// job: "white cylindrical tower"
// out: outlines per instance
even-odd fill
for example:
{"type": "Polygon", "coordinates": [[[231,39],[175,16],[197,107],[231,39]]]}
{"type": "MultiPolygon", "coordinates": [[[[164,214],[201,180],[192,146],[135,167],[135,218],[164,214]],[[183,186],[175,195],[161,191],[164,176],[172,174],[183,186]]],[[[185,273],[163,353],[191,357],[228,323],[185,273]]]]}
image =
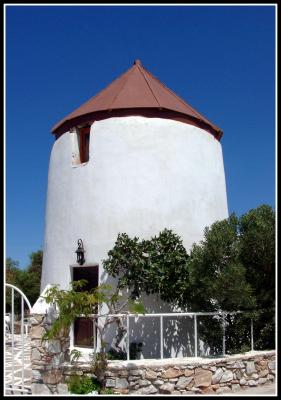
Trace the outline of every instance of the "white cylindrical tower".
{"type": "MultiPolygon", "coordinates": [[[[88,279],[91,288],[109,280],[103,269],[102,262],[113,247],[119,233],[127,233],[130,237],[150,238],[166,228],[171,229],[181,237],[187,250],[203,238],[204,228],[214,222],[228,217],[225,177],[221,144],[221,130],[192,108],[146,70],[137,59],[131,68],[98,94],[58,123],[53,130],[56,138],[51,155],[49,169],[41,291],[49,284],[59,284],[62,289],[67,289],[71,280],[88,279]],[[85,252],[85,263],[77,264],[75,251],[78,239],[82,239],[85,252]]],[[[80,325],[74,328],[74,344],[83,345],[93,333],[85,321],[79,321],[80,325]]],[[[160,329],[151,320],[148,328],[143,325],[141,339],[149,357],[156,349],[151,340],[151,329],[160,329]]],[[[145,303],[149,312],[168,310],[164,304],[148,298],[145,303]]]]}
{"type": "Polygon", "coordinates": [[[113,246],[119,232],[124,232],[131,236],[146,238],[156,235],[165,228],[171,229],[181,236],[187,249],[202,239],[205,227],[228,216],[223,158],[220,140],[222,132],[150,74],[137,59],[132,67],[101,92],[57,124],[53,131],[56,137],[51,155],[49,168],[43,265],[41,288],[55,283],[66,289],[72,277],[72,266],[76,264],[75,252],[78,238],[82,238],[84,244],[86,265],[99,265],[99,282],[104,281],[105,275],[102,269],[102,261],[113,246]]]}

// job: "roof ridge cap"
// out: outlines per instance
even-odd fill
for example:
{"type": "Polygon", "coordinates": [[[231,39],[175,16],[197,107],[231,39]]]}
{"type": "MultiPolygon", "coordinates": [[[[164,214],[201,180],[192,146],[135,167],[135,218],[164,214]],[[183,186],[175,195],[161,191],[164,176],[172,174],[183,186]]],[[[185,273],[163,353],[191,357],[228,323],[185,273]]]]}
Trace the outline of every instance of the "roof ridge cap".
{"type": "Polygon", "coordinates": [[[146,77],[143,70],[144,68],[143,66],[137,63],[136,64],[136,65],[140,71],[146,82],[152,94],[159,106],[160,108],[161,106],[161,105],[156,95],[152,89],[147,78],[146,77]]]}
{"type": "Polygon", "coordinates": [[[166,89],[182,103],[186,106],[187,106],[196,114],[202,118],[202,121],[207,121],[209,124],[214,125],[206,118],[191,106],[187,103],[178,95],[167,86],[155,76],[149,71],[143,67],[148,74],[152,76],[152,78],[156,79],[162,86],[166,89]]]}
{"type": "Polygon", "coordinates": [[[134,66],[130,68],[129,68],[126,72],[120,75],[119,77],[120,79],[123,75],[123,79],[125,74],[126,75],[127,73],[127,75],[122,86],[122,87],[116,95],[111,102],[109,106],[109,111],[110,109],[110,108],[118,97],[124,88],[128,80],[130,74],[129,73],[133,70],[134,66]]]}

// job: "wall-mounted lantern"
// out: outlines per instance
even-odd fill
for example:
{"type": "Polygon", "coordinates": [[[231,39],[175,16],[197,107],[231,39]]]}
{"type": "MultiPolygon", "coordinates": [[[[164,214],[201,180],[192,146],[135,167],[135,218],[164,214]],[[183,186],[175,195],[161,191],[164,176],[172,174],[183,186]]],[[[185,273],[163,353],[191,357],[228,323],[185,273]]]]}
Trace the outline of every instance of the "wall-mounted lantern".
{"type": "Polygon", "coordinates": [[[77,263],[80,263],[78,264],[83,265],[85,261],[84,255],[85,251],[83,245],[82,239],[78,239],[78,247],[76,251],[75,252],[77,255],[77,263]]]}

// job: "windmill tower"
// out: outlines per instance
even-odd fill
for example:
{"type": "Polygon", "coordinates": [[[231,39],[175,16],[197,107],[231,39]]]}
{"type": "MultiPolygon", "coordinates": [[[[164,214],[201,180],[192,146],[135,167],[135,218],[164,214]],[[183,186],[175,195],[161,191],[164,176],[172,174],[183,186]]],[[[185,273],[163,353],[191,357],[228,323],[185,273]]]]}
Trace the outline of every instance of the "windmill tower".
{"type": "Polygon", "coordinates": [[[41,290],[48,284],[58,284],[65,289],[74,275],[85,278],[85,270],[96,285],[106,279],[101,262],[113,246],[119,232],[124,232],[131,236],[146,238],[156,235],[166,227],[180,235],[187,250],[196,242],[202,239],[204,228],[216,221],[228,217],[225,177],[221,144],[222,131],[175,94],[143,67],[140,61],[136,60],[131,68],[110,84],[103,90],[63,119],[53,129],[55,140],[50,158],[45,229],[45,239],[41,290]],[[83,240],[86,262],[77,269],[75,251],[79,237],[83,240]]]}

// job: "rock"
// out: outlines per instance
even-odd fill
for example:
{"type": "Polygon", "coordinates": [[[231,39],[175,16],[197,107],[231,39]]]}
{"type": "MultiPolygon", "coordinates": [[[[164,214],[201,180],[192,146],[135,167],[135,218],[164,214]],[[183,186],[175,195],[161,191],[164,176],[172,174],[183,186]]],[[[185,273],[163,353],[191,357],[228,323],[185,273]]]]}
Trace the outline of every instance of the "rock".
{"type": "Polygon", "coordinates": [[[259,384],[265,384],[267,382],[267,378],[259,378],[258,383],[259,384]]]}
{"type": "Polygon", "coordinates": [[[59,370],[51,370],[53,371],[48,371],[42,374],[42,376],[44,384],[50,385],[51,384],[55,384],[59,383],[62,379],[62,372],[59,370]]]}
{"type": "Polygon", "coordinates": [[[257,386],[258,385],[258,381],[253,380],[249,380],[248,383],[249,386],[257,386]]]}
{"type": "Polygon", "coordinates": [[[212,377],[212,384],[216,384],[219,383],[219,382],[221,378],[224,373],[224,371],[220,368],[218,369],[217,369],[215,373],[212,377]]]}
{"type": "Polygon", "coordinates": [[[268,368],[271,370],[275,370],[276,369],[276,365],[275,361],[272,361],[268,363],[268,368]]]}
{"type": "Polygon", "coordinates": [[[45,384],[33,383],[31,385],[31,389],[32,395],[40,395],[45,394],[49,395],[51,394],[49,388],[45,384]]]}
{"type": "Polygon", "coordinates": [[[260,376],[256,373],[255,373],[251,375],[251,378],[254,379],[258,379],[259,377],[260,376]]]}
{"type": "Polygon", "coordinates": [[[138,380],[137,382],[140,387],[142,387],[150,385],[152,383],[148,380],[138,380]]]}
{"type": "Polygon", "coordinates": [[[193,370],[188,369],[184,371],[184,375],[187,377],[195,375],[194,374],[194,370],[193,370]]]}
{"type": "Polygon", "coordinates": [[[194,381],[195,382],[194,385],[196,387],[206,387],[211,385],[212,379],[212,372],[210,371],[198,368],[195,370],[194,381]]]}
{"type": "Polygon", "coordinates": [[[42,327],[39,325],[35,326],[32,326],[30,332],[30,334],[32,339],[41,339],[42,337],[46,332],[46,330],[42,327]]]}
{"type": "Polygon", "coordinates": [[[129,393],[129,389],[121,388],[117,388],[119,389],[115,388],[114,391],[114,393],[127,394],[129,393]]]}
{"type": "Polygon", "coordinates": [[[241,361],[237,361],[230,367],[229,368],[241,369],[246,367],[245,366],[243,362],[241,361]]]}
{"type": "Polygon", "coordinates": [[[142,388],[138,391],[141,394],[154,394],[158,392],[158,391],[153,385],[149,385],[149,386],[142,388]]]}
{"type": "Polygon", "coordinates": [[[269,374],[267,378],[269,379],[267,380],[274,380],[274,375],[270,374],[269,374]]]}
{"type": "Polygon", "coordinates": [[[231,387],[232,391],[235,392],[240,390],[241,388],[242,387],[238,384],[232,384],[231,387]]]}
{"type": "Polygon", "coordinates": [[[136,376],[129,376],[128,379],[129,382],[134,381],[136,381],[140,379],[142,377],[136,376]]]}
{"type": "Polygon", "coordinates": [[[176,369],[172,368],[168,368],[168,370],[164,371],[161,376],[161,377],[165,379],[165,378],[169,379],[178,377],[182,375],[183,375],[183,371],[181,370],[176,369]]]}
{"type": "Polygon", "coordinates": [[[246,362],[246,374],[249,375],[250,375],[256,372],[255,364],[254,361],[250,361],[246,362]]]}
{"type": "Polygon", "coordinates": [[[52,365],[54,368],[58,368],[64,361],[64,355],[65,354],[61,353],[59,354],[58,354],[54,356],[53,357],[52,361],[52,365]]]}
{"type": "Polygon", "coordinates": [[[38,348],[39,351],[43,351],[42,346],[41,348],[42,343],[40,339],[31,339],[30,344],[32,349],[33,348],[35,347],[38,348]]]}
{"type": "Polygon", "coordinates": [[[231,392],[231,388],[230,388],[227,386],[223,387],[220,387],[216,392],[216,394],[231,392]]]}
{"type": "Polygon", "coordinates": [[[41,354],[38,350],[37,348],[32,348],[31,353],[31,361],[36,360],[41,360],[41,354]]]}
{"type": "Polygon", "coordinates": [[[54,354],[56,353],[60,353],[61,351],[61,345],[59,340],[47,340],[49,341],[45,341],[44,345],[46,352],[54,354]]]}
{"type": "Polygon", "coordinates": [[[241,386],[248,385],[248,381],[245,379],[244,378],[240,379],[240,382],[239,382],[241,386]]]}
{"type": "Polygon", "coordinates": [[[174,389],[174,387],[175,385],[171,383],[166,383],[162,385],[159,388],[159,393],[166,394],[171,394],[174,389]]]}
{"type": "Polygon", "coordinates": [[[61,347],[62,349],[62,353],[63,352],[67,351],[70,347],[70,342],[69,340],[64,342],[63,343],[61,347]]]}
{"type": "Polygon", "coordinates": [[[41,381],[39,382],[43,383],[42,376],[40,372],[41,371],[36,370],[32,370],[32,381],[35,382],[40,383],[37,381],[41,381]]]}
{"type": "Polygon", "coordinates": [[[238,379],[239,380],[243,377],[243,373],[242,373],[241,369],[239,369],[235,371],[233,375],[234,377],[234,379],[238,379]]]}
{"type": "Polygon", "coordinates": [[[216,366],[212,366],[208,369],[210,369],[210,371],[214,372],[218,369],[217,368],[216,366]]]}
{"type": "Polygon", "coordinates": [[[169,382],[174,383],[178,381],[178,378],[173,378],[168,380],[169,382]]]}
{"type": "Polygon", "coordinates": [[[147,370],[145,373],[145,378],[150,380],[154,380],[157,379],[158,374],[154,371],[150,370],[147,370]]]}
{"type": "Polygon", "coordinates": [[[218,384],[212,384],[211,386],[213,390],[216,390],[220,388],[220,385],[218,384]]]}
{"type": "Polygon", "coordinates": [[[106,379],[105,383],[105,387],[115,387],[115,379],[106,379]]]}
{"type": "Polygon", "coordinates": [[[187,377],[183,376],[179,378],[177,383],[175,387],[177,389],[182,389],[182,390],[186,388],[190,383],[193,379],[193,377],[187,377]]]}
{"type": "Polygon", "coordinates": [[[107,371],[109,370],[105,371],[105,372],[104,376],[107,377],[116,377],[116,373],[113,371],[107,371]]]}
{"type": "Polygon", "coordinates": [[[259,363],[260,368],[263,369],[267,369],[268,363],[269,362],[265,360],[261,360],[259,363]]]}
{"type": "Polygon", "coordinates": [[[144,371],[139,369],[133,369],[129,371],[129,375],[132,376],[139,376],[143,378],[144,374],[144,371]]]}
{"type": "Polygon", "coordinates": [[[116,383],[115,388],[118,389],[127,389],[128,387],[128,383],[127,379],[123,378],[116,378],[116,383]]]}
{"type": "Polygon", "coordinates": [[[208,388],[203,388],[202,391],[203,394],[213,394],[216,392],[210,387],[206,387],[208,388]]]}
{"type": "Polygon", "coordinates": [[[128,370],[122,370],[118,373],[119,377],[128,377],[128,370]]]}
{"type": "Polygon", "coordinates": [[[156,386],[159,386],[164,384],[164,381],[159,379],[155,381],[152,383],[156,386]]]}
{"type": "Polygon", "coordinates": [[[221,383],[229,382],[233,380],[233,373],[230,371],[225,371],[222,376],[220,382],[221,383]]]}
{"type": "Polygon", "coordinates": [[[57,390],[58,394],[69,394],[67,385],[65,384],[59,383],[57,386],[57,390]]]}
{"type": "Polygon", "coordinates": [[[33,360],[32,363],[32,367],[36,369],[38,369],[37,366],[44,366],[46,365],[46,361],[42,360],[33,360]]]}

